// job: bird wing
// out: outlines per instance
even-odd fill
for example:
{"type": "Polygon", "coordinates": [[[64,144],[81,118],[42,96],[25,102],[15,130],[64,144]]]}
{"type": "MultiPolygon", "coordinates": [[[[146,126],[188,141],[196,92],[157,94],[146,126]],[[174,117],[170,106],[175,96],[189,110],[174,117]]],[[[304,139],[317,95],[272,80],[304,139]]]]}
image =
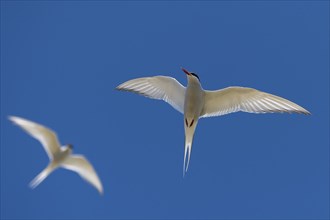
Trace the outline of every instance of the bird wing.
{"type": "Polygon", "coordinates": [[[252,113],[267,113],[282,112],[292,113],[292,112],[304,114],[311,114],[307,110],[296,104],[288,100],[268,93],[262,92],[252,88],[236,87],[229,87],[224,89],[213,91],[205,91],[205,101],[203,109],[200,117],[205,117],[218,116],[235,112],[240,111],[252,113]]]}
{"type": "Polygon", "coordinates": [[[91,164],[84,156],[80,155],[71,155],[60,165],[65,168],[76,172],[84,179],[91,184],[98,190],[100,194],[103,194],[103,189],[102,184],[96,172],[91,164]]]}
{"type": "Polygon", "coordinates": [[[19,126],[29,134],[36,139],[41,142],[47,154],[50,159],[53,159],[53,155],[60,150],[60,144],[57,137],[56,133],[50,129],[45,127],[41,125],[25,119],[19,117],[13,116],[9,116],[9,120],[10,120],[15,124],[19,126]]]}
{"type": "Polygon", "coordinates": [[[161,76],[156,76],[154,77],[148,77],[133,79],[125,82],[116,87],[116,89],[121,90],[133,92],[150,98],[155,99],[163,100],[168,103],[179,112],[183,113],[184,106],[185,92],[185,87],[182,85],[175,79],[171,77],[161,76]]]}

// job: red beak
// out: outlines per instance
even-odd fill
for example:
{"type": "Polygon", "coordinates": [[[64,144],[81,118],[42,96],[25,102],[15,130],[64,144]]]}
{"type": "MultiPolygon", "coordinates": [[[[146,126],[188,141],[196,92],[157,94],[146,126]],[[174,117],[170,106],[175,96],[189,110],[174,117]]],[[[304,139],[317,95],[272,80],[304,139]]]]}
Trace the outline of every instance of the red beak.
{"type": "Polygon", "coordinates": [[[190,72],[185,69],[186,68],[181,67],[182,71],[188,75],[191,75],[190,72]]]}

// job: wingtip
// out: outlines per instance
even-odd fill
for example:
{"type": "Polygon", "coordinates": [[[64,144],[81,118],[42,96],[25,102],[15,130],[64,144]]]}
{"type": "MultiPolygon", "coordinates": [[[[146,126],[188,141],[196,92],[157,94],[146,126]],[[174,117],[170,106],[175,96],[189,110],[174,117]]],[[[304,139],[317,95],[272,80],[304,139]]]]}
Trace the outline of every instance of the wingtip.
{"type": "Polygon", "coordinates": [[[101,196],[105,195],[104,194],[103,188],[102,190],[98,190],[100,195],[101,196]]]}
{"type": "Polygon", "coordinates": [[[19,122],[22,121],[22,118],[15,116],[9,115],[8,118],[9,122],[10,121],[15,125],[19,125],[19,122]]]}
{"type": "Polygon", "coordinates": [[[7,119],[13,122],[15,119],[16,118],[18,117],[10,115],[6,117],[9,118],[7,119]]]}
{"type": "Polygon", "coordinates": [[[120,91],[130,91],[124,87],[123,88],[123,84],[118,85],[115,89],[115,90],[120,91]]]}
{"type": "Polygon", "coordinates": [[[305,115],[312,115],[311,112],[310,112],[306,110],[307,111],[303,112],[305,115]]]}
{"type": "Polygon", "coordinates": [[[99,191],[100,196],[103,196],[104,194],[104,190],[103,185],[99,179],[98,182],[96,185],[93,186],[97,189],[98,193],[99,191]]]}
{"type": "Polygon", "coordinates": [[[8,117],[9,120],[15,123],[18,121],[28,121],[28,120],[21,117],[10,115],[8,117]]]}
{"type": "Polygon", "coordinates": [[[295,111],[293,112],[300,114],[308,115],[312,115],[310,112],[305,109],[297,111],[295,111]]]}

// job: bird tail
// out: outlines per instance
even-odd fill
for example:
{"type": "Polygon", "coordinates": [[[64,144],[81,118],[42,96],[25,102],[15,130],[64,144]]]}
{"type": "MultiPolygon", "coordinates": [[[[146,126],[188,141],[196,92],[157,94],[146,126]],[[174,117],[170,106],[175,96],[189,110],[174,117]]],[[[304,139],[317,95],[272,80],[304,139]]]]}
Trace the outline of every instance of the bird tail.
{"type": "Polygon", "coordinates": [[[50,164],[30,182],[29,186],[33,189],[39,185],[55,168],[52,164],[50,164]]]}
{"type": "Polygon", "coordinates": [[[190,159],[192,147],[193,139],[196,126],[197,122],[197,119],[195,124],[194,125],[193,123],[191,127],[186,127],[185,134],[185,143],[184,156],[183,173],[183,177],[184,177],[188,170],[190,159]]]}
{"type": "Polygon", "coordinates": [[[183,176],[185,176],[185,174],[188,170],[190,159],[191,151],[192,147],[192,143],[190,142],[186,142],[185,145],[184,156],[183,171],[183,176]]]}

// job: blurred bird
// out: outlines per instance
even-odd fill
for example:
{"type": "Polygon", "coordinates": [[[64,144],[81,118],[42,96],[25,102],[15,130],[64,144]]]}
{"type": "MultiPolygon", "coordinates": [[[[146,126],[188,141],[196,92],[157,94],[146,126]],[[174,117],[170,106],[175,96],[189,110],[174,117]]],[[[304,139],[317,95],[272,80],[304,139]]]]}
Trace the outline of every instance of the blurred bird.
{"type": "Polygon", "coordinates": [[[48,166],[38,175],[31,181],[30,185],[31,189],[36,187],[52,172],[57,168],[62,167],[76,172],[84,179],[91,184],[98,190],[100,194],[103,194],[103,188],[101,182],[98,177],[97,174],[92,166],[84,156],[72,154],[73,145],[69,144],[61,147],[57,137],[56,133],[49,129],[41,125],[25,119],[19,117],[13,116],[9,116],[9,120],[10,120],[15,124],[19,126],[29,134],[36,139],[40,141],[46,152],[50,160],[48,166]]]}
{"type": "Polygon", "coordinates": [[[119,85],[116,89],[133,92],[150,98],[163,100],[168,103],[178,111],[184,114],[185,142],[183,170],[183,175],[187,172],[189,165],[190,158],[193,139],[194,134],[199,118],[215,116],[219,116],[240,111],[252,113],[264,113],[285,112],[290,113],[294,112],[309,115],[310,112],[298,105],[286,99],[251,88],[239,87],[228,87],[223,89],[212,91],[204,90],[201,85],[198,75],[183,68],[183,72],[187,75],[188,83],[187,87],[182,86],[175,78],[164,76],[159,76],[139,78],[130,80],[119,85]]]}

